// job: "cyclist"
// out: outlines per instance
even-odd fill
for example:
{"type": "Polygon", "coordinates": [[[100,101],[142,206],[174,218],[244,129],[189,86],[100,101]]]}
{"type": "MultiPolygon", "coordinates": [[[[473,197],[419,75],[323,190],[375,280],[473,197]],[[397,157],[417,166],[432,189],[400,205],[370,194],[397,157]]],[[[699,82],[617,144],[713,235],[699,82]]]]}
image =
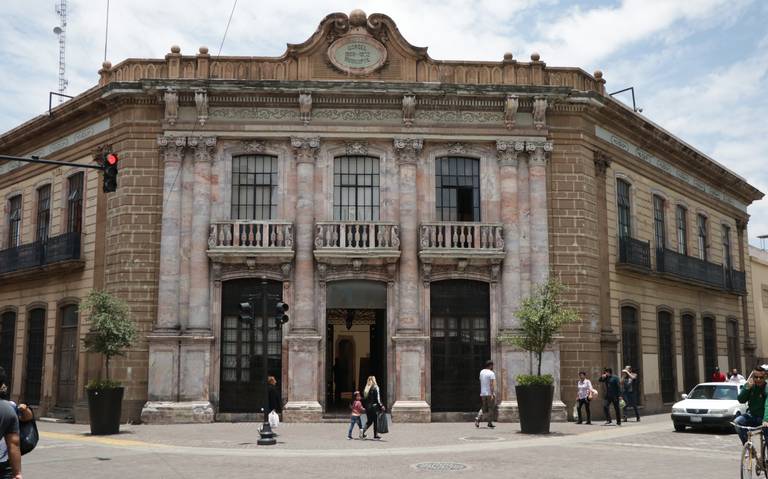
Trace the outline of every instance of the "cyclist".
{"type": "MultiPolygon", "coordinates": [[[[738,397],[739,403],[748,403],[748,411],[744,414],[737,417],[734,421],[738,426],[753,427],[760,426],[763,422],[766,398],[766,370],[761,366],[755,366],[747,382],[741,388],[738,397]]],[[[743,429],[737,428],[738,434],[743,445],[747,440],[747,432],[743,429]]]]}

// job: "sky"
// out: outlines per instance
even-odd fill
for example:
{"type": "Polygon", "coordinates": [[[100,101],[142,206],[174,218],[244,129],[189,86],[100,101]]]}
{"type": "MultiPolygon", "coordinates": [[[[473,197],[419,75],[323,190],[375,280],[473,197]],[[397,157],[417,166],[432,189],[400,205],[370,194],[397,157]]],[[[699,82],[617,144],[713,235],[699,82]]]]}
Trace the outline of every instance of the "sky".
{"type": "MultiPolygon", "coordinates": [[[[310,37],[326,14],[362,9],[367,13],[384,13],[391,17],[410,44],[427,47],[430,57],[440,60],[501,60],[505,51],[526,62],[534,51],[550,66],[578,66],[588,72],[603,70],[609,93],[632,86],[643,115],[743,177],[760,190],[768,194],[768,169],[763,166],[768,153],[768,129],[764,114],[768,106],[768,0],[614,0],[594,1],[544,0],[344,0],[222,1],[184,0],[111,0],[107,57],[114,65],[126,58],[163,58],[172,45],[179,45],[183,54],[195,54],[201,45],[209,46],[211,55],[280,56],[288,43],[301,43],[310,37]],[[224,34],[234,4],[234,14],[222,46],[224,34]]],[[[0,21],[0,133],[9,130],[47,110],[49,91],[58,91],[58,40],[52,29],[59,24],[55,0],[5,0],[0,21]]],[[[106,0],[69,0],[66,33],[66,71],[69,96],[78,94],[97,84],[99,67],[104,59],[106,0]]],[[[768,234],[768,198],[750,205],[749,242],[759,246],[758,235],[768,234]]],[[[616,97],[631,104],[628,93],[616,97]]]]}

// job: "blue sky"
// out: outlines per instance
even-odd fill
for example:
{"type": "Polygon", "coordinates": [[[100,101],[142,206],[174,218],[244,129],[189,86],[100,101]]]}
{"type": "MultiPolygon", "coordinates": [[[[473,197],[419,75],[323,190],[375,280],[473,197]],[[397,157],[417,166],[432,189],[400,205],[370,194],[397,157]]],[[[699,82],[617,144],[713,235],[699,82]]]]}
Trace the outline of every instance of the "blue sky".
{"type": "MultiPolygon", "coordinates": [[[[630,0],[596,1],[534,0],[425,0],[351,1],[295,0],[279,2],[239,0],[221,54],[275,56],[282,54],[286,44],[306,41],[326,14],[358,8],[390,15],[411,44],[428,47],[430,56],[437,59],[500,60],[507,51],[526,61],[534,50],[551,66],[578,66],[587,71],[603,70],[609,92],[633,86],[644,115],[742,176],[764,192],[768,192],[768,171],[763,164],[768,152],[768,131],[764,117],[768,102],[768,0],[630,0]]],[[[58,42],[52,30],[58,23],[53,0],[27,0],[4,5],[0,25],[0,133],[46,111],[49,91],[58,90],[58,42]]],[[[199,0],[111,0],[110,33],[107,58],[115,64],[128,57],[162,58],[175,43],[188,55],[204,44],[216,55],[234,0],[214,2],[199,0]]],[[[67,57],[68,94],[75,95],[94,85],[104,54],[104,21],[106,0],[68,0],[67,57]]],[[[768,199],[750,206],[749,236],[754,245],[758,234],[768,234],[768,199]]]]}

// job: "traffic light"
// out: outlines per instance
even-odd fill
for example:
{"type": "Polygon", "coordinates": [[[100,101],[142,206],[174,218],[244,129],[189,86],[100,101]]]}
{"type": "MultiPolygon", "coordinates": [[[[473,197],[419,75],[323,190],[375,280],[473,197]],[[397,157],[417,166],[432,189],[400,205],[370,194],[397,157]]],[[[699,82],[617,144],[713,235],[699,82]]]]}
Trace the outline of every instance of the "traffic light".
{"type": "Polygon", "coordinates": [[[101,163],[103,170],[104,177],[103,180],[103,191],[106,193],[116,191],[117,187],[118,164],[119,160],[118,156],[114,153],[108,152],[102,154],[101,163]]]}
{"type": "Polygon", "coordinates": [[[252,309],[252,305],[248,302],[239,303],[239,312],[238,316],[241,321],[253,321],[252,309]]]}
{"type": "Polygon", "coordinates": [[[276,305],[275,316],[275,320],[278,327],[288,322],[290,317],[285,313],[289,310],[289,306],[283,302],[278,302],[276,305]]]}

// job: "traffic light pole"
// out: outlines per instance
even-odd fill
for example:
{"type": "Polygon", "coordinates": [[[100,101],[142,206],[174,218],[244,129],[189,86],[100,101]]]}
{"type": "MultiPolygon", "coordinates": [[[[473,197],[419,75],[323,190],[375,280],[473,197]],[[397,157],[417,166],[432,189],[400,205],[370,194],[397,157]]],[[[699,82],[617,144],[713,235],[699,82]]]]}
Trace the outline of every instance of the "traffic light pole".
{"type": "Polygon", "coordinates": [[[17,161],[22,162],[44,164],[49,164],[63,166],[103,170],[102,165],[95,165],[74,163],[61,161],[42,159],[38,157],[34,156],[28,158],[26,157],[19,157],[3,155],[0,155],[0,160],[17,161]]]}

